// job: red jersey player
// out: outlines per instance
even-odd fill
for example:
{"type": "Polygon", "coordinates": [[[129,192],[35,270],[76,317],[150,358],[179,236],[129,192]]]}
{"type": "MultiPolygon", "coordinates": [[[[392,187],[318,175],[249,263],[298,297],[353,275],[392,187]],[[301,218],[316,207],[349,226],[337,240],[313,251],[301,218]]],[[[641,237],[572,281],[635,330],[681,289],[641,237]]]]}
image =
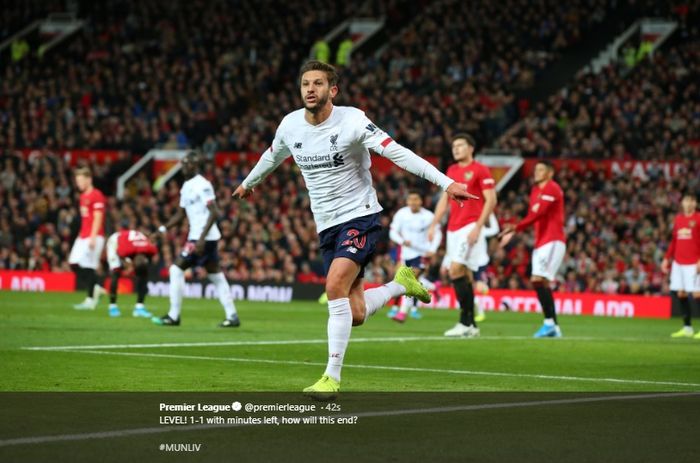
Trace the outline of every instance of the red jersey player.
{"type": "MultiPolygon", "coordinates": [[[[692,306],[700,304],[700,213],[696,212],[697,201],[693,194],[685,194],[681,200],[682,213],[676,216],[674,223],[672,240],[662,263],[662,272],[668,273],[670,264],[670,289],[678,299],[684,318],[684,327],[670,336],[675,337],[693,337],[693,331],[691,323],[692,306]],[[692,299],[688,297],[692,293],[692,299]]],[[[693,338],[700,339],[700,332],[693,338]]]]}
{"type": "Polygon", "coordinates": [[[100,259],[105,242],[104,235],[105,196],[93,186],[91,173],[88,167],[80,167],[74,171],[76,186],[80,192],[80,204],[81,226],[79,235],[72,248],[69,258],[69,264],[74,267],[78,282],[86,286],[87,296],[83,302],[74,306],[75,309],[82,310],[87,309],[91,310],[96,307],[100,294],[105,292],[103,288],[97,284],[97,278],[96,271],[99,265],[100,259]]]}
{"type": "Polygon", "coordinates": [[[121,313],[116,303],[117,295],[118,280],[123,270],[125,264],[132,263],[134,272],[137,296],[137,302],[132,314],[135,317],[151,318],[152,314],[145,309],[144,304],[145,297],[147,293],[148,269],[150,258],[158,252],[157,248],[142,232],[135,230],[130,230],[125,228],[111,235],[106,244],[107,259],[111,274],[110,298],[109,315],[117,318],[121,313]]]}
{"type": "Polygon", "coordinates": [[[543,326],[535,333],[534,337],[561,337],[561,331],[557,323],[555,306],[550,284],[555,278],[566,252],[564,225],[564,197],[561,187],[553,180],[554,170],[553,166],[547,161],[541,161],[536,164],[534,172],[534,185],[530,193],[529,210],[527,216],[516,225],[506,225],[500,235],[502,248],[509,243],[515,232],[519,232],[534,224],[535,232],[535,244],[531,260],[532,268],[531,281],[537,293],[545,318],[543,326]]]}
{"type": "Polygon", "coordinates": [[[495,182],[487,166],[474,160],[475,141],[469,134],[456,134],[452,142],[452,153],[456,163],[448,168],[446,175],[455,181],[465,183],[468,190],[479,198],[461,203],[443,194],[436,207],[434,219],[428,233],[428,239],[432,240],[436,228],[449,209],[449,218],[447,226],[447,253],[446,257],[449,261],[449,274],[461,309],[459,322],[455,326],[444,333],[445,336],[466,337],[478,337],[480,333],[474,318],[474,306],[473,273],[488,262],[487,244],[483,229],[496,204],[495,182]]]}

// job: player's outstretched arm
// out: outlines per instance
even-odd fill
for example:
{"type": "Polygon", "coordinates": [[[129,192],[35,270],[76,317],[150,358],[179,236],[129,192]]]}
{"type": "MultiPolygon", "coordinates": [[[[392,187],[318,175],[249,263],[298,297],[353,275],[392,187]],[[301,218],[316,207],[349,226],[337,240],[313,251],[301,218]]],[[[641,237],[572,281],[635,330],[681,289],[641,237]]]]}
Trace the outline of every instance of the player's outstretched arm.
{"type": "Polygon", "coordinates": [[[359,141],[367,148],[389,159],[399,167],[438,186],[452,198],[458,201],[469,199],[478,199],[478,197],[467,192],[467,186],[456,182],[441,172],[430,163],[415,153],[396,142],[385,132],[373,124],[363,113],[356,121],[356,127],[359,141]]]}
{"type": "Polygon", "coordinates": [[[291,153],[284,143],[279,128],[271,146],[264,152],[259,160],[249,174],[231,195],[236,198],[245,198],[252,192],[254,187],[258,185],[286,159],[291,153]]]}
{"type": "Polygon", "coordinates": [[[385,157],[389,159],[403,169],[429,181],[434,184],[441,187],[448,195],[451,198],[456,200],[471,199],[478,199],[478,197],[467,192],[467,185],[455,182],[437,169],[430,163],[410,150],[388,138],[388,142],[381,153],[385,157]]]}

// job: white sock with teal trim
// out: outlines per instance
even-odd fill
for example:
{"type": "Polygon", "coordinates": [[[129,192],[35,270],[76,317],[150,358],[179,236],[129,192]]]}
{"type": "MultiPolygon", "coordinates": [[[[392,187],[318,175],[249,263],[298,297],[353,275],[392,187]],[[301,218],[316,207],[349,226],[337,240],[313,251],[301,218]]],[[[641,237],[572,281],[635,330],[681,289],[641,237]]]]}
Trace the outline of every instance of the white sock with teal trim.
{"type": "Polygon", "coordinates": [[[218,298],[224,309],[227,319],[232,319],[237,313],[231,294],[231,289],[222,271],[218,273],[208,275],[209,280],[215,285],[218,298]]]}
{"type": "Polygon", "coordinates": [[[174,264],[169,267],[170,283],[170,309],[167,315],[173,320],[179,320],[180,316],[182,300],[185,286],[185,278],[184,271],[174,264]]]}
{"type": "Polygon", "coordinates": [[[338,381],[341,379],[341,371],[344,357],[350,337],[352,326],[352,315],[349,298],[341,298],[333,300],[329,300],[328,303],[329,316],[327,328],[328,338],[328,362],[325,374],[338,381]]]}

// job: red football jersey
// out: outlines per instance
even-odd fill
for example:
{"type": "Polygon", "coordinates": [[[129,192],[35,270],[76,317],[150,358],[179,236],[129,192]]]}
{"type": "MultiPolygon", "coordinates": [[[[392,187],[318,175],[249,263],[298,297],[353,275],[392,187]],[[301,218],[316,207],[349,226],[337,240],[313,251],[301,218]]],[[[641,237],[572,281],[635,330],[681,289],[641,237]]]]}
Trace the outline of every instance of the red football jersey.
{"type": "Polygon", "coordinates": [[[696,264],[700,258],[700,213],[696,212],[688,216],[682,213],[676,216],[674,223],[672,239],[666,254],[666,259],[671,259],[681,265],[687,265],[696,264]]]}
{"type": "Polygon", "coordinates": [[[134,230],[123,230],[119,232],[117,243],[117,255],[122,258],[130,257],[137,254],[154,255],[158,252],[157,247],[149,241],[149,239],[141,232],[134,230]]]}
{"type": "MultiPolygon", "coordinates": [[[[80,194],[80,203],[81,225],[79,237],[82,238],[90,238],[95,212],[100,210],[104,213],[105,207],[105,197],[100,191],[94,188],[91,191],[80,194]]],[[[104,215],[97,234],[99,236],[104,236],[104,215]]]]}
{"type": "Polygon", "coordinates": [[[467,191],[479,197],[478,200],[468,200],[462,201],[461,207],[458,202],[452,199],[449,200],[449,218],[447,226],[447,231],[454,231],[462,228],[469,224],[477,221],[482,213],[485,201],[483,191],[495,188],[495,181],[492,176],[488,167],[473,160],[469,165],[462,167],[457,164],[451,165],[448,169],[446,175],[457,182],[462,183],[467,185],[467,191]]]}
{"type": "Polygon", "coordinates": [[[516,225],[516,231],[522,231],[534,222],[535,236],[535,249],[550,242],[557,241],[565,242],[564,219],[564,196],[561,187],[554,181],[550,179],[544,186],[534,185],[530,193],[529,208],[528,215],[516,225]]]}

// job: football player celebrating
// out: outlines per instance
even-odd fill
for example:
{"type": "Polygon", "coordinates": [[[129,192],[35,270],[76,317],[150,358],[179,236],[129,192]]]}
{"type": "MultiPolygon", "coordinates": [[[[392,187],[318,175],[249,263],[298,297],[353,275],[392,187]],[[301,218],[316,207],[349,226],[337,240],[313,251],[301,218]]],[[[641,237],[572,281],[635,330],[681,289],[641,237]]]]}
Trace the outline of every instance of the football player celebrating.
{"type": "Polygon", "coordinates": [[[400,167],[439,186],[452,198],[463,199],[474,198],[463,184],[454,181],[440,172],[431,164],[396,142],[385,132],[372,123],[362,111],[354,107],[334,106],[333,99],[338,93],[338,75],[334,67],[318,61],[308,61],[300,70],[300,91],[304,107],[288,114],[281,122],[270,148],[266,150],[248,176],[236,190],[234,196],[244,198],[287,158],[293,157],[302,174],[309,192],[311,207],[318,230],[325,267],[329,317],[327,326],[328,340],[328,362],[325,372],[317,382],[303,390],[316,399],[333,399],[339,392],[342,365],[353,325],[361,325],[390,299],[404,294],[429,303],[430,295],[417,280],[409,267],[398,269],[394,280],[382,286],[365,291],[363,284],[364,267],[371,260],[381,229],[379,213],[382,209],[372,184],[370,149],[391,160],[400,167]]]}

